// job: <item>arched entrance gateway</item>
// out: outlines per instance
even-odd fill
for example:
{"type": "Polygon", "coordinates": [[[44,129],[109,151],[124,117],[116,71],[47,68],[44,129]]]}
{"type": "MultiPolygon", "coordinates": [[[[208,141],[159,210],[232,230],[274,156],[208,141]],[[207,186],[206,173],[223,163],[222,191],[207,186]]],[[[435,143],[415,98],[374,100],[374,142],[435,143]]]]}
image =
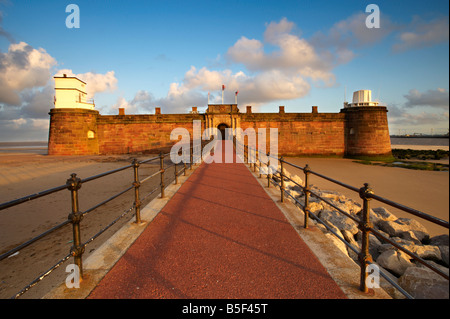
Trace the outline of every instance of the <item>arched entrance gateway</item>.
{"type": "Polygon", "coordinates": [[[222,135],[221,139],[226,139],[226,132],[228,128],[231,134],[230,139],[232,139],[233,130],[238,127],[240,127],[240,116],[241,116],[236,104],[218,104],[220,105],[209,104],[207,109],[205,113],[205,128],[212,128],[216,129],[220,131],[222,135]]]}
{"type": "Polygon", "coordinates": [[[222,123],[218,125],[217,128],[220,131],[221,135],[221,139],[224,140],[225,140],[227,136],[226,135],[226,129],[230,127],[227,124],[223,123],[222,123]]]}

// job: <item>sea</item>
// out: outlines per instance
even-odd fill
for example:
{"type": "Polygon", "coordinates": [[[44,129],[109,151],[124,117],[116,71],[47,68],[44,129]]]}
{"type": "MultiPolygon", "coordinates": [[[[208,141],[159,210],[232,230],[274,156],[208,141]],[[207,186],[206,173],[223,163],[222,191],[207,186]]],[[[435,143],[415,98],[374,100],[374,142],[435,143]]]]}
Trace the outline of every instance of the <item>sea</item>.
{"type": "Polygon", "coordinates": [[[0,153],[31,153],[35,154],[48,155],[48,141],[27,141],[25,142],[0,142],[0,153]]]}
{"type": "Polygon", "coordinates": [[[429,137],[391,137],[391,145],[392,149],[409,149],[407,148],[418,150],[436,150],[440,149],[448,151],[449,149],[449,137],[435,137],[437,138],[429,137]]]}
{"type": "Polygon", "coordinates": [[[419,137],[391,137],[391,145],[418,145],[439,146],[449,146],[449,138],[439,138],[423,137],[425,138],[419,137]]]}
{"type": "MultiPolygon", "coordinates": [[[[423,149],[438,149],[449,150],[449,138],[415,137],[391,137],[391,144],[392,148],[407,148],[410,146],[415,149],[422,149],[419,147],[423,146],[423,149]]],[[[48,141],[28,141],[26,142],[0,142],[0,153],[32,153],[37,154],[46,155],[48,150],[48,141]]]]}

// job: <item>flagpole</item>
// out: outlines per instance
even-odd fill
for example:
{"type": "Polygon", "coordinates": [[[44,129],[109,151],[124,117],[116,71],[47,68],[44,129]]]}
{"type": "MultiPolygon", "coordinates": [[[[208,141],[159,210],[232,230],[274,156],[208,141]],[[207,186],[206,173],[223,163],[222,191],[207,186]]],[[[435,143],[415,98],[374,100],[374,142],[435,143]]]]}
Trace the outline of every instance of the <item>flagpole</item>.
{"type": "Polygon", "coordinates": [[[225,85],[222,85],[222,104],[224,104],[224,93],[225,85]]]}

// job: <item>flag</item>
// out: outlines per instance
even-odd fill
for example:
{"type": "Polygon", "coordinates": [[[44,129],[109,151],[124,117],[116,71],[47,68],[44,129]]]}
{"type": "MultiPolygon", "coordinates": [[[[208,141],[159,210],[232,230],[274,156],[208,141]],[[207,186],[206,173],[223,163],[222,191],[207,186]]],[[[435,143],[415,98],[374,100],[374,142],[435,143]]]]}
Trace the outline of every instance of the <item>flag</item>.
{"type": "Polygon", "coordinates": [[[225,85],[222,85],[222,91],[225,90],[225,85]]]}
{"type": "Polygon", "coordinates": [[[240,91],[236,91],[235,94],[237,96],[239,92],[240,91]]]}

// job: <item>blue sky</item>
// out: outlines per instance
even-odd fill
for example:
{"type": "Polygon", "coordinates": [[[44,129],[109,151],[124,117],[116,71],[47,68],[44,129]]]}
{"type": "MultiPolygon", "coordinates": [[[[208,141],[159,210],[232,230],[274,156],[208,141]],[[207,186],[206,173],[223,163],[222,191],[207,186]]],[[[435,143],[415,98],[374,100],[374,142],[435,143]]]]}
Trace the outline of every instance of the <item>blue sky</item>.
{"type": "Polygon", "coordinates": [[[262,112],[278,112],[278,105],[285,105],[286,112],[311,112],[311,105],[319,105],[319,112],[339,112],[345,97],[351,102],[352,92],[361,89],[372,89],[372,97],[387,105],[391,134],[406,133],[448,133],[449,110],[448,101],[449,80],[448,1],[440,1],[272,1],[59,1],[55,0],[27,1],[0,0],[0,141],[27,140],[46,140],[48,135],[48,111],[53,105],[53,76],[64,72],[75,75],[86,81],[100,114],[117,114],[117,107],[125,107],[127,113],[153,113],[155,105],[161,107],[163,113],[185,113],[194,105],[204,110],[209,92],[213,101],[221,103],[221,84],[226,84],[225,103],[234,103],[234,91],[239,90],[239,104],[242,111],[249,105],[262,112]],[[365,26],[366,6],[371,3],[378,5],[380,12],[380,29],[369,29],[365,26]],[[66,5],[77,4],[80,10],[80,28],[66,28],[66,5]]]}

